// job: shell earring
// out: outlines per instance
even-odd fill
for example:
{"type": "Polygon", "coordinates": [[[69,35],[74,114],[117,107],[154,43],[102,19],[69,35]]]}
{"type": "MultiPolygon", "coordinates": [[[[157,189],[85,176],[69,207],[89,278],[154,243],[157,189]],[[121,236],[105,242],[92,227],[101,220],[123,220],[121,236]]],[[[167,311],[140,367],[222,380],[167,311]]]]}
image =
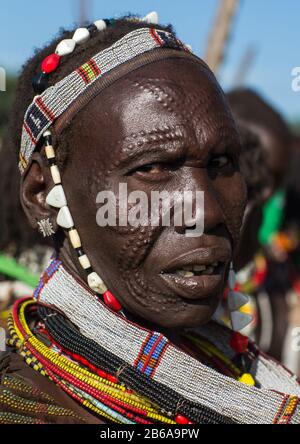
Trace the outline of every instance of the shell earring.
{"type": "Polygon", "coordinates": [[[249,324],[252,320],[252,316],[248,314],[241,312],[239,309],[243,306],[249,302],[249,297],[242,293],[235,290],[236,284],[236,275],[231,261],[230,268],[228,278],[228,285],[229,289],[227,302],[231,320],[232,328],[235,332],[241,330],[249,324]]]}
{"type": "Polygon", "coordinates": [[[46,237],[50,237],[53,234],[55,234],[55,232],[53,228],[53,226],[49,218],[45,219],[43,219],[37,222],[39,231],[40,231],[44,238],[46,237]]]}

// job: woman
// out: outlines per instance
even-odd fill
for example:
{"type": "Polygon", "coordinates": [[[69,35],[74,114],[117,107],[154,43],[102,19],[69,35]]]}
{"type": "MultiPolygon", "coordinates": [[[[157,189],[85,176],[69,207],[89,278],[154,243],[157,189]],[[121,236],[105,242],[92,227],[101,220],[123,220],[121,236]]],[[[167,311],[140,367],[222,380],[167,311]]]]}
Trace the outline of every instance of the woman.
{"type": "MultiPolygon", "coordinates": [[[[234,273],[229,268],[245,207],[245,187],[238,168],[239,138],[224,95],[208,67],[177,40],[168,28],[130,18],[98,21],[87,29],[63,34],[61,43],[55,42],[32,59],[26,67],[20,80],[14,121],[16,150],[20,140],[21,202],[30,222],[44,234],[53,236],[57,255],[43,275],[32,299],[25,300],[16,305],[8,326],[11,350],[2,358],[1,417],[2,422],[39,422],[98,423],[102,422],[187,424],[208,423],[299,422],[299,385],[293,376],[279,365],[260,354],[255,345],[246,338],[210,320],[220,300],[229,275],[230,289],[234,287],[234,273]],[[115,210],[124,209],[124,200],[119,195],[120,185],[126,185],[128,192],[144,193],[150,199],[151,192],[164,190],[175,196],[185,191],[204,191],[204,232],[202,236],[189,235],[198,219],[198,207],[186,224],[151,224],[150,219],[134,226],[122,223],[120,210],[115,223],[99,228],[96,221],[99,208],[98,192],[111,191],[116,196],[115,210]],[[29,85],[34,76],[34,92],[29,85]]],[[[125,213],[127,217],[136,206],[131,200],[125,213]]],[[[240,317],[232,315],[236,328],[240,317]]]]}
{"type": "MultiPolygon", "coordinates": [[[[249,89],[235,89],[227,95],[235,119],[239,126],[256,138],[261,150],[265,155],[267,167],[273,184],[269,184],[269,191],[260,195],[266,197],[262,210],[263,220],[256,219],[262,227],[255,226],[252,219],[247,225],[240,239],[241,247],[237,256],[248,259],[241,274],[246,281],[243,287],[248,286],[250,291],[255,297],[254,305],[256,309],[254,336],[260,347],[269,354],[282,362],[287,351],[294,355],[292,335],[288,335],[290,312],[293,304],[290,303],[288,294],[292,287],[290,255],[294,242],[287,229],[282,229],[288,205],[286,187],[287,177],[292,175],[287,169],[296,161],[291,162],[292,146],[293,139],[289,128],[279,113],[275,110],[255,92],[249,89]],[[251,255],[247,254],[246,242],[242,242],[245,235],[249,240],[251,231],[257,239],[248,243],[252,253],[252,260],[256,253],[256,259],[251,261],[251,255]]],[[[261,210],[261,206],[256,206],[256,210],[261,210]]],[[[284,359],[285,365],[291,362],[284,359]]]]}

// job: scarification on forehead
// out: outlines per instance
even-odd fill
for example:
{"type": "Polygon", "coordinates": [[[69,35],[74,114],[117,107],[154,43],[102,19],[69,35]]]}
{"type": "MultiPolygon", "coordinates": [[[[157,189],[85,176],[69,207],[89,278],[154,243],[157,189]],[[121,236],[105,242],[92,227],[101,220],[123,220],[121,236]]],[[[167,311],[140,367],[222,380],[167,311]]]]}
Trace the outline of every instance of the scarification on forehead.
{"type": "Polygon", "coordinates": [[[114,149],[109,152],[110,160],[110,164],[106,171],[108,175],[125,159],[134,155],[139,147],[146,147],[154,144],[158,145],[161,144],[163,149],[168,143],[168,147],[174,142],[174,148],[178,149],[176,142],[183,141],[200,145],[213,134],[221,135],[230,138],[230,132],[235,126],[234,121],[228,109],[224,108],[216,113],[216,103],[222,101],[222,94],[217,85],[211,86],[209,92],[199,88],[199,92],[195,90],[195,85],[189,82],[180,85],[172,83],[169,79],[163,78],[148,78],[142,79],[125,79],[131,88],[149,93],[162,108],[178,118],[179,123],[175,125],[163,125],[133,133],[121,139],[114,144],[114,149]],[[186,91],[191,91],[187,95],[186,91]]]}

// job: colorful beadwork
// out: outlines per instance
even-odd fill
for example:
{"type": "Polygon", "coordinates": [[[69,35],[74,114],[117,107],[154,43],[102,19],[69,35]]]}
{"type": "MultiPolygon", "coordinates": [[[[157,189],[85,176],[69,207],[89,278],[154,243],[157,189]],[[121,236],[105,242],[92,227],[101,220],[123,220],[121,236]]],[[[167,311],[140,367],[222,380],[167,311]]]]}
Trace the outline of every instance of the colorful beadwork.
{"type": "Polygon", "coordinates": [[[44,133],[53,123],[56,119],[62,115],[77,98],[81,94],[94,83],[96,79],[102,76],[118,66],[140,55],[157,48],[175,48],[179,50],[189,51],[185,46],[170,33],[147,28],[143,28],[132,31],[115,43],[110,47],[98,53],[80,69],[74,71],[56,84],[48,88],[39,96],[34,98],[32,103],[26,112],[24,119],[20,152],[20,157],[19,168],[21,173],[24,173],[38,142],[44,133]]]}
{"type": "Polygon", "coordinates": [[[135,367],[139,370],[144,373],[148,376],[153,376],[156,368],[168,344],[167,339],[162,335],[158,333],[151,333],[143,344],[141,350],[135,363],[135,367]]]}
{"type": "Polygon", "coordinates": [[[34,298],[38,300],[41,291],[48,282],[53,276],[56,272],[61,264],[61,261],[57,259],[54,259],[46,269],[44,273],[42,275],[38,284],[34,292],[34,298]]]}

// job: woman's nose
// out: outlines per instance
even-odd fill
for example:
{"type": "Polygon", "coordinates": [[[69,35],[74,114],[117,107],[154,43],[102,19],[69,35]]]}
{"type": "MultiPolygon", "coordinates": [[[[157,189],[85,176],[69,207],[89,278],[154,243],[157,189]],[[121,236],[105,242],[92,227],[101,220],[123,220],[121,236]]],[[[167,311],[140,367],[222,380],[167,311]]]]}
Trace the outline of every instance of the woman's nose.
{"type": "MultiPolygon", "coordinates": [[[[183,234],[188,230],[199,229],[201,222],[203,226],[203,232],[206,233],[214,231],[215,229],[224,224],[224,217],[222,208],[221,199],[214,187],[209,177],[204,177],[201,173],[201,179],[197,173],[198,177],[194,177],[193,181],[189,181],[189,187],[185,191],[189,192],[188,196],[193,200],[189,203],[192,209],[189,213],[189,215],[185,213],[182,222],[183,222],[181,226],[175,226],[176,232],[183,234]]],[[[184,205],[187,204],[186,199],[184,205]]]]}

